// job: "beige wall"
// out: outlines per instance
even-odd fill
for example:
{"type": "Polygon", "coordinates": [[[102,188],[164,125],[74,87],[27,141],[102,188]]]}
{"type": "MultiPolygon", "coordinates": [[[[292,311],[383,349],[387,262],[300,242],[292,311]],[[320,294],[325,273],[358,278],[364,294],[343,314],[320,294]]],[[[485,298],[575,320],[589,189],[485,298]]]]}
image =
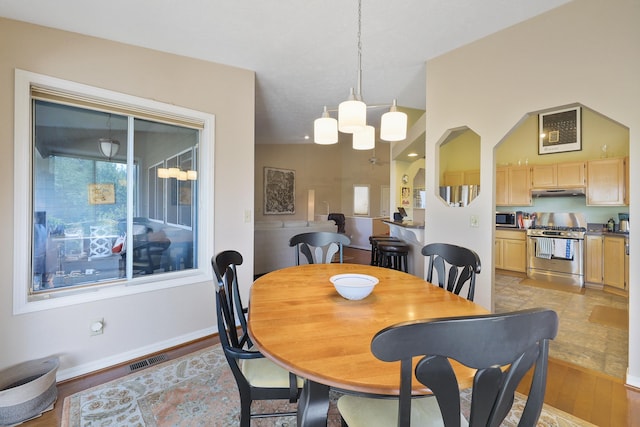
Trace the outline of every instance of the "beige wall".
{"type": "MultiPolygon", "coordinates": [[[[481,136],[481,188],[494,188],[495,147],[526,113],[578,102],[629,127],[631,173],[631,217],[640,217],[640,187],[634,184],[640,181],[640,99],[638,42],[640,38],[640,3],[636,0],[582,0],[573,2],[428,62],[426,92],[428,109],[426,145],[427,155],[427,188],[433,188],[438,172],[436,145],[447,129],[466,124],[481,136]]],[[[476,300],[488,308],[492,308],[494,191],[483,191],[470,207],[452,209],[437,203],[434,192],[427,193],[426,236],[427,241],[449,241],[470,246],[480,254],[484,271],[478,276],[476,300]],[[469,227],[469,215],[478,215],[480,228],[469,227]]],[[[640,386],[640,287],[633,285],[640,281],[640,264],[632,263],[630,270],[630,289],[629,369],[627,381],[634,386],[640,386]]],[[[631,231],[631,254],[640,254],[640,242],[631,231]]]]}
{"type": "Polygon", "coordinates": [[[334,145],[300,144],[260,144],[255,146],[255,199],[256,221],[307,219],[307,196],[309,188],[315,190],[315,215],[327,214],[327,206],[324,202],[328,202],[330,211],[343,213],[348,216],[353,214],[353,184],[370,185],[371,199],[371,216],[380,215],[380,186],[389,184],[389,146],[385,143],[377,143],[375,154],[381,163],[377,165],[371,165],[368,160],[374,155],[373,150],[353,150],[350,143],[342,142],[334,145]],[[263,191],[264,167],[282,168],[296,171],[295,195],[296,199],[295,214],[279,215],[263,215],[264,197],[263,191]]]}
{"type": "Polygon", "coordinates": [[[12,280],[13,256],[9,242],[13,241],[13,171],[14,68],[20,69],[215,114],[215,192],[201,197],[215,197],[215,252],[230,248],[239,250],[245,257],[247,268],[241,268],[241,282],[249,286],[253,273],[253,225],[243,221],[243,210],[253,210],[254,106],[254,72],[234,68],[4,19],[0,19],[0,145],[3,154],[0,158],[0,178],[4,184],[0,190],[0,202],[5,208],[0,211],[0,238],[5,243],[0,268],[5,279],[0,287],[0,341],[2,345],[0,368],[30,359],[56,354],[61,358],[61,374],[96,369],[146,354],[215,331],[213,284],[205,283],[89,303],[16,316],[12,314],[12,280]],[[104,335],[89,337],[89,321],[104,317],[106,325],[104,335]]]}

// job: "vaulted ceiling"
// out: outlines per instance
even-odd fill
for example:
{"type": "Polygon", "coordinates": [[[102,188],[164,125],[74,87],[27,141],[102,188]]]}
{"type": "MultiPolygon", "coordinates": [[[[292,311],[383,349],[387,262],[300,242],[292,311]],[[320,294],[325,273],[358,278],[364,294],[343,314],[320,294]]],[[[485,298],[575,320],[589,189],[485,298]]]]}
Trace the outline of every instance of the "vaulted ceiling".
{"type": "MultiPolygon", "coordinates": [[[[0,0],[0,16],[252,70],[256,71],[256,143],[309,143],[305,136],[313,137],[313,121],[320,116],[324,105],[334,108],[348,96],[349,88],[357,86],[358,56],[357,44],[358,4],[356,0],[247,0],[233,1],[211,0],[112,0],[108,2],[81,0],[0,0]]],[[[390,104],[395,97],[400,107],[425,110],[425,61],[564,4],[570,0],[407,0],[401,1],[363,0],[361,11],[362,96],[367,104],[390,104]]],[[[373,108],[368,123],[374,125],[386,108],[373,108]]]]}

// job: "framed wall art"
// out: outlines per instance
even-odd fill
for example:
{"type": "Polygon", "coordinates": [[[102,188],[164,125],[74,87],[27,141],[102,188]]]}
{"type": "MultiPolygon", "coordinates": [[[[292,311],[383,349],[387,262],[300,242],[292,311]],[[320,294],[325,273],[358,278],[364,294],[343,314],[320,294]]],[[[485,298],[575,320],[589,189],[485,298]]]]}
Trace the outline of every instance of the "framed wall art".
{"type": "Polygon", "coordinates": [[[573,151],[579,151],[582,149],[581,132],[581,111],[580,107],[574,107],[565,109],[539,114],[539,135],[538,140],[539,150],[539,154],[548,154],[573,151]]]}
{"type": "Polygon", "coordinates": [[[89,184],[88,191],[88,198],[89,204],[95,205],[98,204],[115,204],[115,188],[114,184],[89,184]]]}
{"type": "Polygon", "coordinates": [[[266,167],[264,169],[264,214],[295,214],[295,171],[291,170],[266,167]]]}

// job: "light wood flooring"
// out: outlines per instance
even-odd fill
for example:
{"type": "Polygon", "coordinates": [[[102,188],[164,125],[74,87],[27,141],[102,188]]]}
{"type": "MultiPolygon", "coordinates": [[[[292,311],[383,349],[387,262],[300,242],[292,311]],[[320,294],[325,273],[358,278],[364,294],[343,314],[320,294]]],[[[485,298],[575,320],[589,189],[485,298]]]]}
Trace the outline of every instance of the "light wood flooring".
{"type": "MultiPolygon", "coordinates": [[[[606,374],[597,370],[585,368],[554,357],[550,357],[545,403],[596,425],[605,427],[640,426],[640,391],[626,387],[622,378],[606,374]]],[[[80,391],[129,374],[128,363],[58,384],[59,398],[53,410],[40,417],[22,424],[26,427],[47,427],[61,425],[63,401],[65,397],[80,391]]],[[[217,343],[218,339],[214,336],[161,352],[172,359],[217,343]]],[[[370,255],[369,251],[347,248],[345,252],[346,262],[368,264],[370,255]]],[[[526,394],[526,384],[522,384],[520,391],[526,394]]]]}

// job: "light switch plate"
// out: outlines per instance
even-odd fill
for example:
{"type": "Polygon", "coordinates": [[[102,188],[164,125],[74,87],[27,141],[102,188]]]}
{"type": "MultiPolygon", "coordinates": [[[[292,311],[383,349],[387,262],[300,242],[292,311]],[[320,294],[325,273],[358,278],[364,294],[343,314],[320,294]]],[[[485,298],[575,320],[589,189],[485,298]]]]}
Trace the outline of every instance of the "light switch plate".
{"type": "Polygon", "coordinates": [[[479,227],[479,223],[478,216],[476,215],[471,215],[470,218],[470,227],[477,228],[479,227]]]}

